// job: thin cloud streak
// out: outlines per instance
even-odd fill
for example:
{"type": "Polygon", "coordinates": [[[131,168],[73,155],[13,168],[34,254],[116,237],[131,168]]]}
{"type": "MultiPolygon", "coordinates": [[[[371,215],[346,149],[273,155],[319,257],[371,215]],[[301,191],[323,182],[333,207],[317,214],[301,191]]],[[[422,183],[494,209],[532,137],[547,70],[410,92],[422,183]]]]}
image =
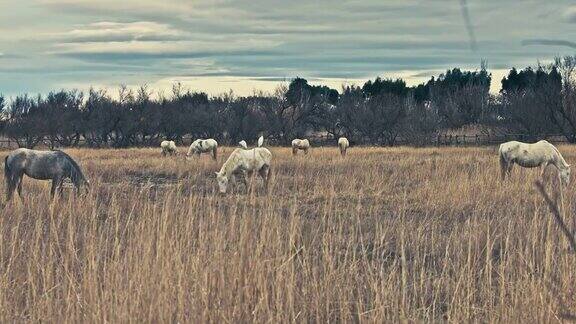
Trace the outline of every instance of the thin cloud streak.
{"type": "Polygon", "coordinates": [[[567,47],[571,48],[576,49],[576,42],[566,41],[567,40],[546,39],[527,39],[529,40],[524,40],[520,43],[524,46],[536,45],[547,46],[556,46],[567,47]]]}
{"type": "Polygon", "coordinates": [[[470,45],[470,49],[474,52],[478,51],[477,50],[477,43],[475,34],[468,9],[467,1],[465,0],[460,0],[460,3],[462,14],[465,24],[469,39],[470,45]]]}

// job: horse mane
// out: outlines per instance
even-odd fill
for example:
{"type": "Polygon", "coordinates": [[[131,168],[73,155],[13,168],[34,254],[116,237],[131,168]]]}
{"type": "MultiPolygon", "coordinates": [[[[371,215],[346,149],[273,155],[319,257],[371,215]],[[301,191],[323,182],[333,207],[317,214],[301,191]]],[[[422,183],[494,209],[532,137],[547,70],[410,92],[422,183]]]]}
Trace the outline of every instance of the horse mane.
{"type": "Polygon", "coordinates": [[[557,156],[560,161],[563,165],[565,167],[569,167],[569,165],[565,160],[562,155],[559,151],[554,145],[550,144],[554,150],[557,154],[557,156]]]}
{"type": "Polygon", "coordinates": [[[236,166],[236,162],[238,161],[239,152],[244,149],[240,148],[238,148],[234,150],[226,161],[222,166],[219,172],[221,174],[229,176],[233,170],[232,169],[236,166]]]}
{"type": "Polygon", "coordinates": [[[188,149],[187,154],[188,155],[192,154],[192,152],[196,152],[198,148],[198,143],[199,139],[195,139],[197,140],[192,141],[188,149]]]}
{"type": "Polygon", "coordinates": [[[200,147],[201,149],[202,145],[202,142],[204,142],[204,140],[199,138],[195,140],[191,143],[191,145],[194,144],[195,146],[196,147],[200,147]]]}
{"type": "Polygon", "coordinates": [[[73,181],[76,182],[73,180],[79,180],[84,179],[85,181],[85,177],[82,172],[81,169],[74,159],[73,159],[66,153],[60,150],[55,150],[55,152],[57,152],[66,158],[66,159],[70,164],[72,166],[71,175],[70,175],[73,181]]]}

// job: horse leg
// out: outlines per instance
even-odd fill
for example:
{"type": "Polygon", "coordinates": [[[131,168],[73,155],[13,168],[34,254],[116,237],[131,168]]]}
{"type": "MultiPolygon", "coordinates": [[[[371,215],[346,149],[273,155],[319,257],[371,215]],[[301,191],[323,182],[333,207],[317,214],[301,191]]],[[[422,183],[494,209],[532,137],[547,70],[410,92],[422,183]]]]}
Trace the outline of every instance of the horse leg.
{"type": "Polygon", "coordinates": [[[505,163],[507,162],[501,162],[501,166],[500,164],[501,170],[501,180],[503,181],[505,180],[508,167],[509,166],[505,163]]]}
{"type": "Polygon", "coordinates": [[[57,185],[56,179],[52,179],[50,194],[52,198],[54,197],[57,185]]]}
{"type": "Polygon", "coordinates": [[[10,201],[11,199],[12,194],[11,192],[11,188],[9,183],[7,183],[6,188],[6,201],[10,201]]]}
{"type": "Polygon", "coordinates": [[[268,187],[269,179],[270,167],[267,165],[265,165],[259,170],[259,174],[262,179],[263,179],[264,183],[264,187],[266,192],[268,192],[268,187]]]}
{"type": "Polygon", "coordinates": [[[13,193],[16,187],[16,182],[17,178],[16,176],[10,175],[6,180],[6,188],[7,186],[6,197],[7,201],[10,201],[13,195],[13,193]]]}
{"type": "MultiPolygon", "coordinates": [[[[63,192],[63,186],[64,178],[61,178],[57,186],[59,195],[61,196],[63,192]]],[[[76,184],[75,187],[77,194],[79,194],[79,187],[76,187],[76,184]]]]}
{"type": "Polygon", "coordinates": [[[508,177],[511,177],[511,172],[513,167],[513,163],[512,162],[508,162],[507,167],[506,174],[507,172],[508,177]]]}
{"type": "Polygon", "coordinates": [[[308,148],[304,149],[305,156],[306,155],[308,154],[308,148]]]}
{"type": "Polygon", "coordinates": [[[214,148],[212,152],[212,157],[215,162],[217,159],[217,148],[214,148]]]}
{"type": "Polygon", "coordinates": [[[541,172],[540,176],[543,181],[544,181],[545,172],[548,165],[548,163],[543,163],[541,166],[541,172]]]}
{"type": "Polygon", "coordinates": [[[12,197],[13,192],[13,188],[9,187],[8,186],[6,193],[6,201],[10,201],[12,197]]]}
{"type": "Polygon", "coordinates": [[[296,147],[292,147],[292,155],[296,155],[297,153],[297,148],[296,147]]]}
{"type": "Polygon", "coordinates": [[[248,177],[247,172],[243,171],[245,172],[242,172],[241,177],[242,183],[243,181],[245,188],[246,186],[246,192],[249,192],[249,188],[248,177]]]}
{"type": "Polygon", "coordinates": [[[17,177],[17,190],[20,197],[22,197],[22,187],[23,177],[23,173],[17,177]]]}
{"type": "Polygon", "coordinates": [[[62,180],[61,177],[57,176],[52,179],[51,189],[50,193],[52,198],[55,196],[56,190],[59,186],[60,188],[62,187],[61,184],[62,180]]]}

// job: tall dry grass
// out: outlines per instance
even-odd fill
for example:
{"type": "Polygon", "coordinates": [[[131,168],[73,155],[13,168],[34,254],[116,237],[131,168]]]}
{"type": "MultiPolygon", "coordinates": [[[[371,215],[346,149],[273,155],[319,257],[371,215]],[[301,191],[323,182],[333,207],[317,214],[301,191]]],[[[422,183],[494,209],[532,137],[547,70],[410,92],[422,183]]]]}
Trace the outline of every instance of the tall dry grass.
{"type": "MultiPolygon", "coordinates": [[[[48,184],[25,179],[23,201],[16,199],[0,212],[0,321],[91,322],[266,322],[353,321],[374,322],[447,320],[451,321],[552,322],[575,310],[576,260],[533,183],[539,171],[515,170],[512,180],[501,185],[495,148],[412,149],[408,148],[352,148],[346,158],[341,158],[336,148],[314,148],[308,156],[292,157],[289,149],[275,148],[270,195],[264,194],[258,181],[247,194],[242,186],[225,196],[217,195],[213,173],[231,151],[225,149],[217,165],[206,156],[199,160],[160,157],[157,149],[101,150],[68,150],[71,155],[78,158],[93,186],[88,196],[76,197],[68,192],[54,203],[49,198],[48,184]]],[[[571,186],[564,194],[565,215],[573,215],[575,193],[571,186]]],[[[576,148],[560,147],[568,161],[576,161],[576,148]]]]}

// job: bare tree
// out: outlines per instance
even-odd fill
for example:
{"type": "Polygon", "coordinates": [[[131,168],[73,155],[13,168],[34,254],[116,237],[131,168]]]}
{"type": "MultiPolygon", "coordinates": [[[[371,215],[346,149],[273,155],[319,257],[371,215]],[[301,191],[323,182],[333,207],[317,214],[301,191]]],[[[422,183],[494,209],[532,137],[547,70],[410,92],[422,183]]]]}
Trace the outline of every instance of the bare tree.
{"type": "Polygon", "coordinates": [[[559,110],[555,113],[559,115],[558,119],[563,120],[562,125],[563,132],[567,139],[572,143],[576,143],[576,55],[574,56],[566,56],[562,58],[556,58],[554,65],[561,75],[562,83],[562,90],[561,105],[551,107],[556,108],[559,110]]]}
{"type": "Polygon", "coordinates": [[[41,98],[32,99],[26,95],[18,96],[7,106],[7,119],[4,130],[5,135],[15,141],[19,147],[23,147],[32,148],[39,144],[42,140],[43,136],[41,127],[42,123],[42,119],[39,113],[38,104],[41,98]]]}
{"type": "Polygon", "coordinates": [[[359,87],[352,86],[346,88],[341,97],[339,104],[342,110],[341,115],[343,124],[354,133],[357,133],[359,138],[365,138],[374,143],[379,143],[383,142],[389,145],[394,145],[401,131],[400,125],[406,114],[406,99],[397,95],[386,93],[371,97],[366,97],[359,87]]]}
{"type": "Polygon", "coordinates": [[[401,131],[400,134],[406,143],[418,146],[423,146],[431,144],[438,133],[441,123],[441,119],[431,101],[417,102],[410,97],[406,107],[406,116],[403,120],[400,127],[401,131]]]}

